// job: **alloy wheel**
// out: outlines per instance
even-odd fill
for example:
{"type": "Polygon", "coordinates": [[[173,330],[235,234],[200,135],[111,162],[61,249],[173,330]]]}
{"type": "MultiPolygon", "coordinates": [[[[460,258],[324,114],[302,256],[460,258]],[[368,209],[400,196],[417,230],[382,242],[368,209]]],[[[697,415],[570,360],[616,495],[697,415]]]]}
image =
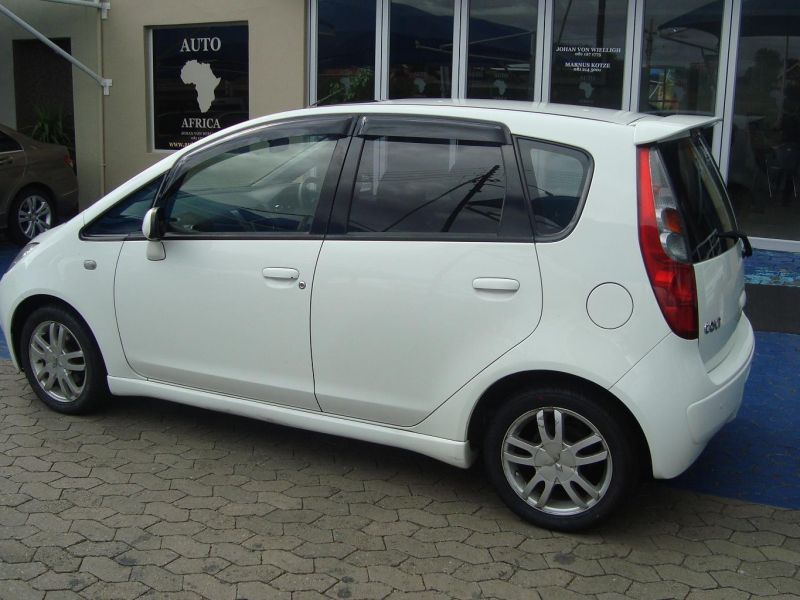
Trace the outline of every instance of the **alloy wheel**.
{"type": "Polygon", "coordinates": [[[563,408],[545,407],[524,413],[512,423],[505,435],[501,447],[503,471],[511,487],[527,504],[545,513],[559,516],[580,514],[596,505],[608,491],[612,476],[612,459],[608,444],[599,431],[589,420],[574,412],[563,408]]]}
{"type": "Polygon", "coordinates": [[[52,210],[47,199],[38,194],[31,194],[23,199],[17,212],[17,216],[19,227],[22,232],[28,239],[32,239],[37,235],[51,228],[53,219],[52,210]]]}
{"type": "Polygon", "coordinates": [[[52,399],[61,403],[68,403],[76,401],[83,391],[86,378],[86,363],[84,352],[72,331],[63,324],[53,321],[46,321],[37,326],[30,338],[29,347],[29,358],[34,377],[43,391],[52,399]]]}

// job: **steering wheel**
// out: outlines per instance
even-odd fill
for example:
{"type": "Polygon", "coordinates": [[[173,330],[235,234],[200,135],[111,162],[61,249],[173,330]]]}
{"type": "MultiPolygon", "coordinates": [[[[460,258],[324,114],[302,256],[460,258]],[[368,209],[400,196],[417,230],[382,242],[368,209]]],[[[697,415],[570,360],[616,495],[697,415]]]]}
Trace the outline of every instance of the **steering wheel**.
{"type": "Polygon", "coordinates": [[[321,187],[319,178],[315,177],[307,177],[298,187],[298,206],[302,212],[313,214],[320,192],[321,187]]]}

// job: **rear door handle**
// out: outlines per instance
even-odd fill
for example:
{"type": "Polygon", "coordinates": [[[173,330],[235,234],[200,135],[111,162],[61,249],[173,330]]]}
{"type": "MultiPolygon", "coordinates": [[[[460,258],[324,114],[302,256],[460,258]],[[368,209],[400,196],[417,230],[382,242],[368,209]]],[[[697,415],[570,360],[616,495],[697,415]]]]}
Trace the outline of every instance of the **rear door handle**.
{"type": "Polygon", "coordinates": [[[13,163],[13,158],[9,157],[3,157],[5,158],[0,158],[0,166],[1,166],[13,163]]]}
{"type": "Polygon", "coordinates": [[[299,271],[292,268],[264,268],[262,272],[264,277],[268,279],[289,280],[294,280],[299,278],[299,271]]]}
{"type": "Polygon", "coordinates": [[[518,280],[507,278],[477,278],[473,280],[473,288],[477,290],[515,292],[519,289],[520,285],[518,280]]]}

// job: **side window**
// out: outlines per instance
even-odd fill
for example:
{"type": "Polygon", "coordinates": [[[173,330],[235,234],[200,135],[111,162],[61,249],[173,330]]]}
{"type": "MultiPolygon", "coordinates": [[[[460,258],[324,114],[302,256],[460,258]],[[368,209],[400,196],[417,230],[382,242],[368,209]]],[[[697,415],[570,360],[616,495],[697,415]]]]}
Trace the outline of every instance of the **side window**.
{"type": "Polygon", "coordinates": [[[497,235],[505,196],[505,171],[500,147],[496,145],[448,140],[429,140],[383,137],[365,140],[356,179],[348,223],[348,233],[380,233],[420,234],[435,237],[453,235],[497,235]]]}
{"type": "Polygon", "coordinates": [[[125,235],[141,231],[143,217],[148,209],[152,207],[163,177],[158,177],[133,192],[119,201],[84,229],[83,233],[88,236],[125,235]]]}
{"type": "Polygon", "coordinates": [[[21,150],[20,144],[10,137],[2,132],[0,132],[0,153],[17,151],[21,150]]]}
{"type": "Polygon", "coordinates": [[[538,236],[554,236],[562,233],[572,224],[587,191],[587,184],[591,169],[591,160],[585,153],[578,150],[557,145],[521,138],[518,143],[522,161],[529,202],[534,219],[534,233],[538,236]]]}
{"type": "Polygon", "coordinates": [[[227,233],[306,232],[310,230],[324,181],[339,135],[298,135],[245,144],[214,156],[194,167],[184,177],[179,188],[168,201],[165,212],[169,232],[183,234],[227,233]]]}

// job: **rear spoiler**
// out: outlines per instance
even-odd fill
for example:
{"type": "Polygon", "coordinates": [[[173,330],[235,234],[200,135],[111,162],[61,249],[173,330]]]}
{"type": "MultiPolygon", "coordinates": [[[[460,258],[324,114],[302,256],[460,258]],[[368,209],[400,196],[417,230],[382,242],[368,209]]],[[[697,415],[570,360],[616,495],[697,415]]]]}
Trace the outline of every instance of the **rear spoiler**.
{"type": "Polygon", "coordinates": [[[665,117],[651,116],[645,116],[633,123],[634,129],[634,145],[643,145],[684,136],[691,130],[709,127],[720,121],[721,117],[686,115],[670,115],[665,117]]]}

